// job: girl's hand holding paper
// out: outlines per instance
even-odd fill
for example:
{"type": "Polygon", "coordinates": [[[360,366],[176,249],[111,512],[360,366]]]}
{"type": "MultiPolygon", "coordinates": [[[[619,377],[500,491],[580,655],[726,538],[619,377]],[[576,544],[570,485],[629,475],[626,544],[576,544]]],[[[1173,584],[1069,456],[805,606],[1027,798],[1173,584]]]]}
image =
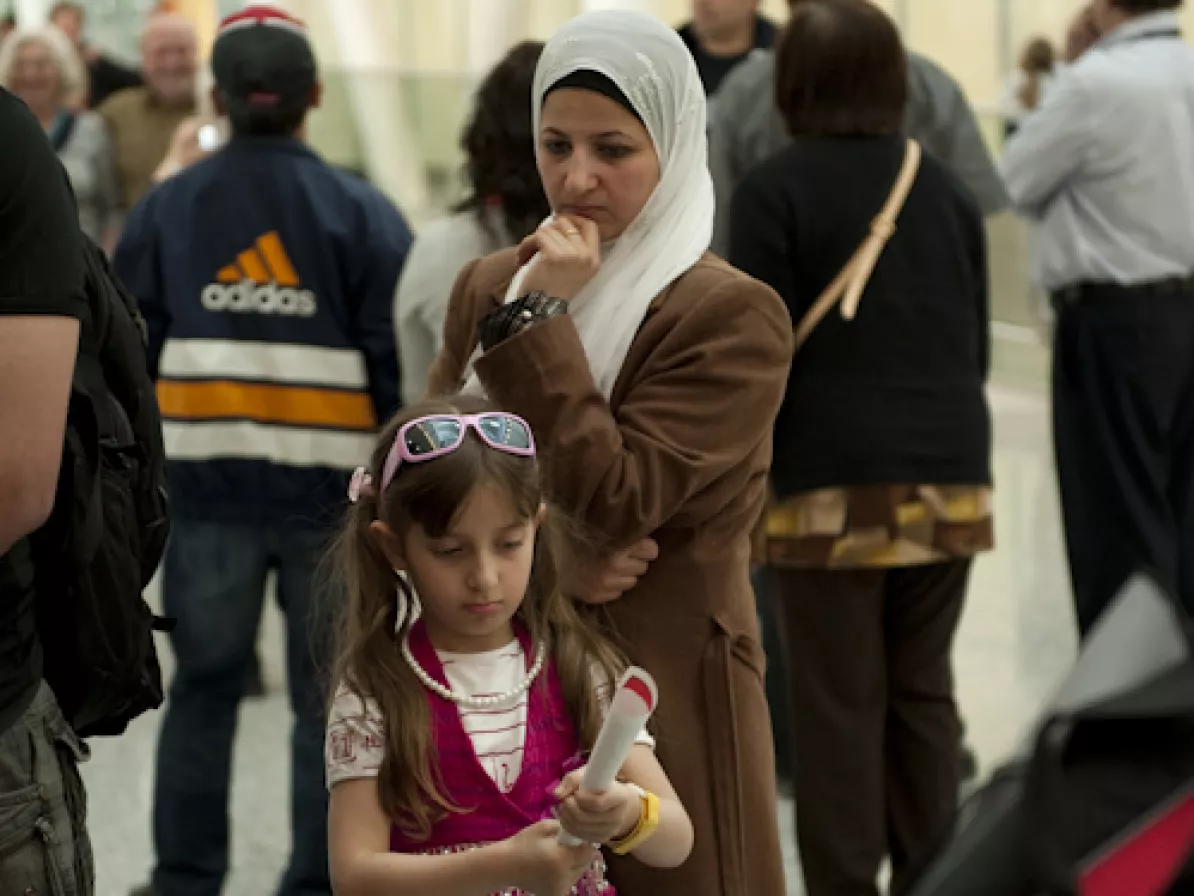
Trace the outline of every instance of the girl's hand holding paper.
{"type": "Polygon", "coordinates": [[[615,691],[587,767],[567,777],[556,794],[565,794],[558,811],[562,826],[560,840],[561,844],[574,846],[585,841],[604,843],[623,835],[636,827],[635,821],[642,812],[642,797],[631,788],[614,781],[659,702],[657,687],[651,676],[642,668],[632,667],[623,674],[615,691]],[[631,818],[628,804],[634,807],[635,817],[631,818]]]}
{"type": "Polygon", "coordinates": [[[583,768],[569,774],[556,789],[554,794],[559,803],[556,814],[564,830],[584,843],[605,843],[627,835],[636,825],[640,816],[641,798],[639,792],[616,780],[608,790],[594,793],[583,788],[583,779],[587,769],[583,768]]]}

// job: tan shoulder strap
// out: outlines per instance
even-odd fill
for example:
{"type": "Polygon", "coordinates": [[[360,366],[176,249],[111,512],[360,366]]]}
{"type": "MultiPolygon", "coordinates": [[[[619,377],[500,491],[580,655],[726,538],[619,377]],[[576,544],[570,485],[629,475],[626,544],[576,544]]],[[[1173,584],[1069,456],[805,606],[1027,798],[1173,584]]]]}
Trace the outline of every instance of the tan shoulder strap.
{"type": "Polygon", "coordinates": [[[900,172],[884,207],[872,222],[869,234],[838,276],[821,295],[801,321],[795,331],[795,346],[798,351],[829,312],[841,301],[843,318],[851,321],[855,316],[865,288],[884,249],[896,229],[896,221],[903,208],[919,170],[922,154],[919,144],[909,139],[900,172]]]}

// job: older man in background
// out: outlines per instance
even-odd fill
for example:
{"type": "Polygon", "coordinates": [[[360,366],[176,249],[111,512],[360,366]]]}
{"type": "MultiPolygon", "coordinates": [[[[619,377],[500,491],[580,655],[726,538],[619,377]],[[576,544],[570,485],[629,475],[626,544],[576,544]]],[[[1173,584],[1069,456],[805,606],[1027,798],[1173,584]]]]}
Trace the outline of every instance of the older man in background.
{"type": "Polygon", "coordinates": [[[151,187],[154,173],[166,155],[176,130],[183,121],[194,114],[196,108],[197,40],[194,28],[185,18],[171,14],[154,14],[148,21],[141,41],[143,86],[119,92],[102,104],[98,110],[105,120],[111,133],[117,172],[124,208],[130,210],[151,187]]]}
{"type": "Polygon", "coordinates": [[[693,20],[677,30],[694,57],[707,96],[712,97],[732,70],[746,59],[754,49],[773,47],[777,29],[773,22],[759,14],[759,0],[693,0],[693,20]]]}

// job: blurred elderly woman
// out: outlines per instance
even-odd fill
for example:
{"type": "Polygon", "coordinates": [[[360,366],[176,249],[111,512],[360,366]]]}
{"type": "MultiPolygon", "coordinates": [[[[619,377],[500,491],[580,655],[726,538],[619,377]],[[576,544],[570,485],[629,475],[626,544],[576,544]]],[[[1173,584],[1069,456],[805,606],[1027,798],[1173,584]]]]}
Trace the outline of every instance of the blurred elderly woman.
{"type": "Polygon", "coordinates": [[[85,233],[105,248],[111,248],[120,230],[119,199],[110,142],[102,119],[94,113],[73,111],[86,86],[85,72],[68,39],[56,28],[48,26],[40,29],[17,30],[8,37],[0,48],[0,84],[22,100],[40,121],[67,171],[78,202],[80,225],[85,233]]]}

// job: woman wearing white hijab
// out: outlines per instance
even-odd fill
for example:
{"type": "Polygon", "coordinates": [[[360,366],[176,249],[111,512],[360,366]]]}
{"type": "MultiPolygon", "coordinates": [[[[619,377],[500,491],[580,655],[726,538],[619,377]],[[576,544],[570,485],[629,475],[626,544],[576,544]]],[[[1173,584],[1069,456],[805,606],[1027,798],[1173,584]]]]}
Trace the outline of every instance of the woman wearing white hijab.
{"type": "Polygon", "coordinates": [[[750,532],[763,507],[773,424],[784,391],[792,350],[791,321],[774,292],[709,254],[715,198],[707,166],[705,98],[693,59],[675,32],[649,16],[627,11],[600,11],[574,18],[549,40],[535,76],[534,107],[537,161],[554,216],[518,248],[475,261],[462,272],[450,302],[443,351],[430,376],[431,392],[480,391],[530,422],[545,453],[554,499],[585,525],[598,543],[601,574],[578,576],[577,596],[596,605],[636,661],[654,673],[662,694],[653,725],[658,753],[695,825],[695,849],[681,870],[663,871],[613,860],[610,874],[622,895],[676,893],[727,896],[778,896],[786,891],[776,820],[774,761],[762,677],[764,665],[749,578],[750,532]]]}

